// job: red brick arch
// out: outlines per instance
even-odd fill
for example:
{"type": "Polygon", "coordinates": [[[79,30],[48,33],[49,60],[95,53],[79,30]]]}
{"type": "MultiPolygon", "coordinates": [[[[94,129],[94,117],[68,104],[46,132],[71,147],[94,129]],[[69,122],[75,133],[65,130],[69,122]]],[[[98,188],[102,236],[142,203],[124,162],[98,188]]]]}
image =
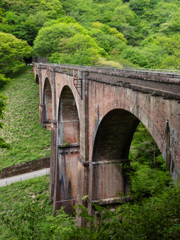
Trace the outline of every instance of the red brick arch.
{"type": "MultiPolygon", "coordinates": [[[[79,204],[87,204],[82,201],[83,195],[89,195],[89,201],[99,201],[105,205],[112,203],[114,196],[116,196],[118,191],[125,193],[129,190],[128,180],[125,176],[123,169],[116,163],[129,164],[128,155],[132,137],[139,121],[143,123],[153,137],[159,148],[169,169],[173,179],[178,179],[180,172],[180,79],[179,73],[168,73],[126,70],[105,69],[101,69],[93,67],[71,66],[67,66],[55,64],[35,64],[34,69],[35,77],[39,70],[40,104],[40,119],[43,124],[44,103],[43,100],[45,81],[47,75],[50,80],[49,85],[52,91],[52,103],[53,115],[51,123],[51,198],[54,202],[54,211],[65,205],[66,212],[71,212],[76,199],[79,204]]],[[[84,221],[78,220],[78,224],[82,225],[84,221]]],[[[87,203],[89,210],[91,210],[91,204],[87,203]]]]}
{"type": "Polygon", "coordinates": [[[92,161],[92,173],[93,177],[92,188],[93,186],[91,199],[96,200],[112,198],[117,197],[119,192],[127,195],[129,188],[129,180],[127,175],[126,177],[125,171],[120,164],[125,164],[129,165],[129,158],[128,160],[130,146],[132,138],[138,124],[139,124],[139,120],[134,115],[127,111],[123,109],[115,109],[108,112],[103,118],[99,124],[94,141],[92,161]]]}
{"type": "Polygon", "coordinates": [[[139,123],[139,119],[129,112],[123,109],[113,109],[104,116],[99,125],[96,135],[93,148],[93,156],[92,160],[93,162],[102,161],[108,161],[115,160],[124,159],[128,158],[129,154],[129,150],[133,135],[139,123]]]}
{"type": "Polygon", "coordinates": [[[105,90],[99,87],[98,98],[95,95],[95,91],[91,90],[92,94],[90,97],[91,101],[90,112],[90,125],[92,125],[91,129],[93,129],[89,132],[91,140],[93,145],[90,145],[90,160],[92,160],[93,147],[94,143],[96,134],[99,126],[104,117],[109,113],[114,110],[119,109],[123,110],[127,112],[136,118],[143,123],[154,139],[158,146],[162,154],[164,155],[163,148],[164,143],[163,138],[165,134],[165,130],[167,122],[165,118],[162,114],[163,106],[166,101],[156,98],[156,99],[149,96],[128,90],[123,88],[119,89],[111,86],[106,86],[105,90]],[[96,105],[98,107],[92,107],[96,105]]]}

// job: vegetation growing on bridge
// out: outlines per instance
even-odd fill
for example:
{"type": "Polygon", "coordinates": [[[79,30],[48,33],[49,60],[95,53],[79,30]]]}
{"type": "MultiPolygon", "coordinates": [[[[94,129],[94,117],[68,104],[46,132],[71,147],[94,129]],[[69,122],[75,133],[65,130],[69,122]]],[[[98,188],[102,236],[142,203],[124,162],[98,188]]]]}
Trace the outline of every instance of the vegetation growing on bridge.
{"type": "Polygon", "coordinates": [[[50,156],[50,150],[51,132],[43,129],[39,121],[39,85],[35,84],[34,75],[32,71],[32,67],[26,67],[26,69],[23,69],[22,73],[17,74],[11,84],[9,85],[1,91],[1,94],[7,96],[7,106],[6,115],[4,119],[5,124],[3,128],[0,133],[3,138],[10,144],[11,148],[10,150],[0,149],[0,170],[5,167],[17,164],[17,163],[35,160],[42,157],[50,156]]]}

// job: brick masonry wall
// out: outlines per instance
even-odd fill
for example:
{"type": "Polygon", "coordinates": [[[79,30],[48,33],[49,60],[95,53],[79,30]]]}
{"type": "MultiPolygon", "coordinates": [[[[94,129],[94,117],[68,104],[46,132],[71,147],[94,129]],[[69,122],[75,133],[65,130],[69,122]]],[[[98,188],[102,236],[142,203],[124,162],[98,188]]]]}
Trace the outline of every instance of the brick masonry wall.
{"type": "Polygon", "coordinates": [[[0,173],[0,179],[6,178],[14,176],[21,174],[22,174],[39,170],[50,166],[50,157],[44,157],[46,158],[41,158],[36,160],[23,163],[18,164],[13,166],[2,169],[2,171],[0,173]]]}
{"type": "MultiPolygon", "coordinates": [[[[120,191],[127,193],[129,188],[129,181],[120,167],[116,165],[117,161],[128,160],[128,156],[131,140],[138,122],[141,121],[149,131],[156,142],[170,171],[172,178],[177,179],[180,172],[180,96],[180,74],[159,73],[135,71],[130,71],[106,69],[98,69],[90,67],[65,66],[61,65],[45,64],[34,64],[34,72],[39,75],[40,83],[40,104],[43,105],[43,88],[46,77],[50,81],[52,92],[52,108],[54,112],[53,119],[58,128],[57,135],[58,143],[53,136],[51,148],[54,154],[51,160],[51,182],[52,196],[54,190],[54,211],[60,208],[61,205],[65,206],[65,210],[70,211],[74,203],[75,198],[78,203],[87,205],[81,201],[83,196],[88,195],[90,200],[101,200],[112,199],[120,191]],[[64,136],[68,143],[79,143],[80,149],[77,154],[67,153],[61,158],[62,153],[59,153],[60,136],[64,136]],[[76,89],[74,83],[73,79],[77,74],[81,83],[80,88],[76,89]],[[72,91],[73,99],[73,107],[71,100],[69,103],[68,94],[65,90],[68,87],[72,91]],[[59,175],[64,181],[64,185],[60,184],[59,175]],[[69,125],[72,121],[76,120],[72,125],[70,130],[69,125]],[[64,91],[64,101],[63,104],[60,100],[63,96],[64,91]],[[76,111],[72,111],[76,105],[76,111]],[[62,194],[67,195],[69,197],[62,196],[62,194]],[[64,126],[60,127],[63,121],[64,126]],[[77,142],[77,135],[79,139],[77,142]]],[[[83,225],[82,219],[78,219],[78,225],[83,225]]],[[[43,117],[43,106],[40,113],[43,117]]],[[[92,206],[88,205],[90,213],[92,206]]]]}

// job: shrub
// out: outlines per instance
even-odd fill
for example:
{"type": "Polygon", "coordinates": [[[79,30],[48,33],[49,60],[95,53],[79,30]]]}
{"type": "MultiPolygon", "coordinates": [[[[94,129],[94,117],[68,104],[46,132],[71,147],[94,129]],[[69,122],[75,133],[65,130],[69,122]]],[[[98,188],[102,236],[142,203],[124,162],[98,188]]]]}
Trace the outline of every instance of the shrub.
{"type": "Polygon", "coordinates": [[[137,64],[142,67],[149,67],[149,63],[146,56],[142,54],[139,50],[135,48],[130,48],[130,47],[122,51],[121,57],[127,59],[132,62],[132,63],[137,64]]]}

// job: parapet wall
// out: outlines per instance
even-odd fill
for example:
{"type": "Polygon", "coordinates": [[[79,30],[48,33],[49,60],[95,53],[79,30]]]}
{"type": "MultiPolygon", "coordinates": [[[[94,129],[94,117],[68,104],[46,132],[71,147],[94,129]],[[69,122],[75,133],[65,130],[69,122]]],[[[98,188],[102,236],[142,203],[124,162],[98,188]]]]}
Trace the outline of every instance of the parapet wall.
{"type": "Polygon", "coordinates": [[[155,70],[150,71],[142,70],[118,69],[102,68],[98,67],[84,66],[79,66],[42,63],[34,63],[34,70],[38,75],[38,69],[45,69],[50,72],[54,72],[57,74],[65,74],[70,76],[74,76],[78,75],[78,79],[82,79],[79,76],[79,72],[88,72],[87,80],[97,82],[106,83],[104,84],[120,87],[124,87],[128,89],[132,89],[134,91],[139,91],[145,94],[150,94],[153,96],[160,96],[166,99],[180,100],[180,73],[177,71],[171,71],[167,72],[167,70],[155,70]]]}

